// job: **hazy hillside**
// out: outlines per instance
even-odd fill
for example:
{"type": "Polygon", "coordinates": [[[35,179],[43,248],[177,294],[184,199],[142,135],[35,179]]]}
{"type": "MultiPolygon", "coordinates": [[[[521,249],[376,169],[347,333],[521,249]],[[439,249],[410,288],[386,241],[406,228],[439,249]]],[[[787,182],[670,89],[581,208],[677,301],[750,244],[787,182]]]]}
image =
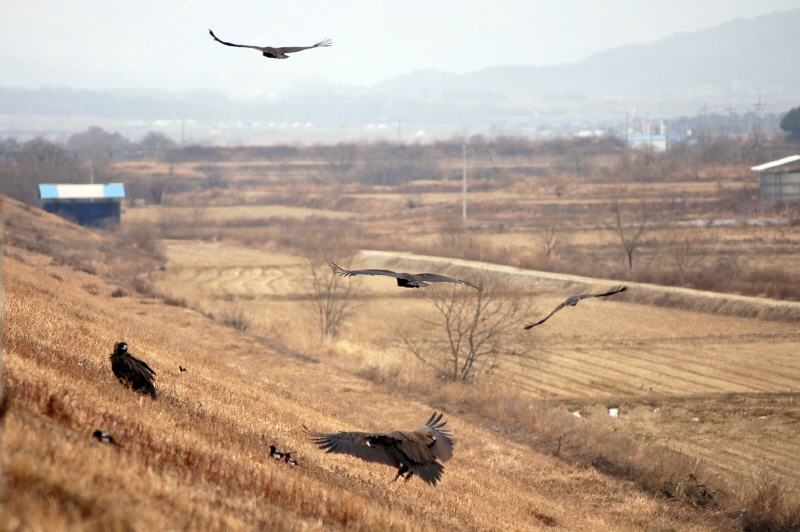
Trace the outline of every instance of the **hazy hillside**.
{"type": "Polygon", "coordinates": [[[421,95],[456,93],[475,98],[485,98],[489,95],[527,97],[538,92],[540,96],[557,95],[574,97],[592,95],[626,96],[633,97],[659,96],[668,97],[691,91],[725,94],[762,90],[796,92],[800,84],[800,71],[794,67],[800,60],[800,35],[796,30],[800,22],[800,10],[749,19],[737,19],[714,28],[674,36],[649,44],[625,46],[599,53],[577,63],[557,66],[510,66],[491,68],[464,75],[422,72],[388,80],[378,87],[393,92],[417,91],[421,95]]]}
{"type": "MultiPolygon", "coordinates": [[[[219,92],[201,90],[185,93],[172,93],[148,90],[93,91],[51,87],[38,89],[0,88],[0,114],[22,115],[88,116],[138,120],[177,119],[316,123],[336,126],[402,120],[410,124],[484,124],[505,120],[525,122],[540,116],[539,124],[557,121],[609,120],[636,106],[658,109],[661,114],[672,116],[693,112],[704,103],[751,108],[759,92],[768,99],[770,112],[785,112],[800,100],[800,72],[795,66],[800,63],[800,10],[747,19],[737,19],[713,28],[677,35],[649,44],[626,46],[606,51],[573,64],[553,66],[502,66],[461,75],[444,72],[416,72],[393,78],[369,88],[328,85],[292,91],[291,95],[236,101],[219,92]]],[[[13,68],[13,64],[3,61],[0,68],[13,68]]]]}

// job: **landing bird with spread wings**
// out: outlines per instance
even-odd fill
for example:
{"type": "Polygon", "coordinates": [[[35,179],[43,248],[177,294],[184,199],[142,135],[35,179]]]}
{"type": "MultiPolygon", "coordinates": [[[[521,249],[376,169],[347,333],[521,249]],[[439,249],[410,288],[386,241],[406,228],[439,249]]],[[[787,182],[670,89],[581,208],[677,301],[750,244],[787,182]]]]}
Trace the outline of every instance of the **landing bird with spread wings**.
{"type": "Polygon", "coordinates": [[[128,345],[124,342],[115,343],[114,353],[109,356],[111,363],[113,373],[123,385],[130,385],[134,391],[150,395],[154,400],[156,397],[156,391],[152,381],[156,374],[149,365],[143,361],[133,356],[128,353],[128,345]]]}
{"type": "Polygon", "coordinates": [[[622,286],[605,293],[595,294],[586,294],[575,296],[571,296],[557,307],[548,315],[546,317],[535,323],[529,324],[524,327],[525,331],[543,323],[555,313],[568,306],[575,306],[583,299],[594,297],[607,297],[627,290],[627,286],[622,286]]]}
{"type": "Polygon", "coordinates": [[[337,274],[341,276],[372,275],[379,275],[393,277],[397,279],[397,285],[401,287],[412,288],[428,287],[430,282],[450,282],[470,286],[482,292],[483,287],[464,280],[452,278],[437,274],[429,273],[409,274],[411,273],[399,273],[388,270],[378,269],[352,270],[346,270],[331,262],[330,265],[337,274]]]}
{"type": "Polygon", "coordinates": [[[441,478],[444,468],[440,461],[445,462],[451,458],[455,443],[449,431],[444,429],[447,422],[442,420],[443,414],[434,413],[430,419],[422,426],[412,431],[394,431],[386,433],[344,432],[327,434],[310,431],[312,442],[329,453],[348,454],[369,462],[379,463],[399,468],[393,482],[404,475],[406,482],[415,474],[428,484],[435,485],[441,478]]]}
{"type": "Polygon", "coordinates": [[[332,40],[327,38],[320,41],[312,46],[302,47],[282,47],[276,48],[267,46],[262,47],[251,45],[243,45],[231,43],[223,41],[216,37],[212,30],[208,30],[213,39],[222,44],[227,46],[249,48],[255,49],[261,51],[263,56],[266,57],[276,59],[286,59],[290,57],[287,54],[320,47],[328,47],[332,46],[332,40]]]}

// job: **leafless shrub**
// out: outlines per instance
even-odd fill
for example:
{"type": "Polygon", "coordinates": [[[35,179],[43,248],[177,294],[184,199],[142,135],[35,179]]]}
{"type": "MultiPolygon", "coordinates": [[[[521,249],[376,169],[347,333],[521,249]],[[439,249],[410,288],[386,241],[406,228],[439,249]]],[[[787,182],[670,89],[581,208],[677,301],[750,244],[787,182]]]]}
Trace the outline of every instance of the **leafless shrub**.
{"type": "Polygon", "coordinates": [[[118,246],[130,249],[134,249],[154,257],[163,257],[163,247],[160,241],[160,236],[156,227],[150,223],[146,222],[134,222],[126,224],[119,232],[118,241],[118,246]]]}
{"type": "Polygon", "coordinates": [[[173,165],[170,164],[168,174],[166,175],[159,173],[152,176],[149,187],[152,201],[155,204],[162,204],[165,195],[168,191],[169,186],[173,180],[174,174],[173,165]]]}
{"type": "Polygon", "coordinates": [[[153,297],[157,295],[156,290],[154,286],[149,280],[142,276],[137,276],[132,283],[132,288],[138,293],[149,297],[153,297]]]}
{"type": "Polygon", "coordinates": [[[563,242],[564,240],[563,234],[559,231],[555,225],[549,225],[539,230],[538,233],[539,241],[543,244],[545,251],[545,256],[549,258],[563,242]]]}
{"type": "Polygon", "coordinates": [[[760,477],[753,480],[754,488],[751,493],[747,494],[742,502],[744,509],[741,519],[742,531],[747,532],[800,532],[800,501],[788,497],[784,480],[772,472],[764,472],[760,477]]]}
{"type": "Polygon", "coordinates": [[[668,246],[669,246],[670,256],[674,263],[679,274],[681,282],[683,285],[687,271],[694,269],[702,263],[708,255],[712,244],[710,240],[702,238],[701,229],[695,228],[685,228],[687,229],[674,230],[670,236],[668,246]]]}
{"type": "Polygon", "coordinates": [[[252,321],[249,315],[242,308],[236,308],[234,309],[225,309],[218,313],[218,320],[225,325],[240,331],[245,332],[249,329],[252,321]]]}
{"type": "Polygon", "coordinates": [[[421,326],[411,331],[399,331],[401,338],[415,357],[434,370],[440,377],[464,382],[474,380],[478,372],[490,373],[499,366],[500,357],[513,357],[536,358],[531,352],[531,337],[523,333],[523,325],[532,310],[528,300],[520,292],[486,280],[483,291],[479,291],[458,285],[437,285],[426,288],[428,296],[438,311],[438,320],[420,319],[421,326]]]}
{"type": "Polygon", "coordinates": [[[318,320],[320,333],[320,339],[329,338],[335,338],[339,333],[346,319],[350,317],[356,309],[355,304],[355,299],[360,287],[360,279],[344,278],[336,274],[330,266],[333,262],[346,269],[349,269],[356,251],[344,239],[333,239],[315,239],[315,243],[306,249],[306,256],[311,272],[311,286],[312,294],[311,307],[318,320]]]}
{"type": "Polygon", "coordinates": [[[648,228],[648,222],[650,215],[647,207],[643,203],[635,215],[632,223],[625,221],[622,213],[625,209],[621,207],[618,198],[614,197],[611,204],[612,222],[605,222],[608,229],[616,233],[619,237],[627,258],[629,268],[633,270],[634,260],[634,253],[644,244],[643,237],[648,228]]]}
{"type": "Polygon", "coordinates": [[[446,224],[442,229],[439,235],[440,247],[447,253],[454,256],[460,254],[472,239],[468,235],[460,222],[446,224]]]}
{"type": "Polygon", "coordinates": [[[128,292],[121,287],[117,287],[111,294],[111,297],[114,298],[126,297],[128,296],[128,292]]]}
{"type": "Polygon", "coordinates": [[[187,307],[187,302],[185,298],[181,297],[177,297],[170,295],[166,295],[163,300],[166,305],[180,307],[187,307]]]}

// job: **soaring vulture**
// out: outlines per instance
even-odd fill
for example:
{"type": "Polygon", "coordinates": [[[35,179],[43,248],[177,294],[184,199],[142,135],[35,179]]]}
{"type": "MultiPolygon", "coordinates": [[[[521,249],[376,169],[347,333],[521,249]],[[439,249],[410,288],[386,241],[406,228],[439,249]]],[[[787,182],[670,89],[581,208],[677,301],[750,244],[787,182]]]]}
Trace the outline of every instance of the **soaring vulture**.
{"type": "Polygon", "coordinates": [[[567,306],[575,306],[583,299],[594,297],[604,297],[613,295],[627,290],[627,286],[622,286],[605,293],[595,294],[585,294],[576,296],[572,296],[558,306],[548,315],[536,323],[528,324],[523,328],[527,330],[543,323],[554,314],[567,306]]]}
{"type": "Polygon", "coordinates": [[[263,56],[266,57],[276,59],[286,59],[290,57],[287,54],[319,47],[327,47],[332,46],[332,41],[327,38],[320,41],[312,46],[302,47],[285,47],[275,48],[267,46],[262,47],[251,45],[245,45],[235,44],[223,41],[216,37],[212,30],[208,29],[210,34],[217,42],[227,46],[250,48],[261,51],[263,56]]]}
{"type": "Polygon", "coordinates": [[[393,271],[380,269],[350,270],[346,270],[331,262],[330,266],[333,268],[336,273],[342,276],[371,275],[381,275],[397,278],[397,286],[409,288],[417,288],[429,286],[430,282],[448,282],[470,286],[482,292],[483,287],[464,280],[452,278],[437,274],[429,273],[421,273],[417,274],[405,273],[398,273],[393,271]]]}
{"type": "Polygon", "coordinates": [[[444,468],[439,461],[445,462],[451,458],[454,444],[451,433],[443,428],[447,422],[441,421],[443,414],[434,413],[430,419],[422,426],[412,431],[394,431],[386,433],[344,432],[327,434],[311,432],[311,441],[329,453],[349,454],[366,461],[380,463],[399,468],[393,482],[404,475],[406,482],[415,474],[428,484],[435,485],[441,478],[444,468]]]}
{"type": "Polygon", "coordinates": [[[109,356],[111,363],[113,372],[122,384],[131,386],[133,390],[149,395],[155,399],[156,397],[156,391],[152,381],[156,373],[150,368],[148,364],[141,360],[132,356],[128,352],[128,345],[124,342],[115,343],[114,353],[109,356]]]}

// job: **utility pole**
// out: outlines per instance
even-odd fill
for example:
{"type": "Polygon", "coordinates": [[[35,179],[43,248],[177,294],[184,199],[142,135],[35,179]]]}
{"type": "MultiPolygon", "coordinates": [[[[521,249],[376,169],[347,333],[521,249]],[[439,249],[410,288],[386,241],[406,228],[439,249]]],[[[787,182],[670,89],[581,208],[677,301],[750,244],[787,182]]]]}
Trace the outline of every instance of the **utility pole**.
{"type": "Polygon", "coordinates": [[[733,120],[733,113],[735,109],[732,105],[732,103],[730,103],[728,109],[729,114],[727,132],[728,136],[730,136],[732,132],[733,120]]]}
{"type": "Polygon", "coordinates": [[[463,162],[463,166],[462,179],[463,189],[462,212],[462,220],[466,222],[467,216],[467,178],[466,155],[466,145],[462,145],[463,162]]]}
{"type": "Polygon", "coordinates": [[[703,109],[703,144],[707,144],[708,138],[708,108],[707,104],[704,104],[703,109]]]}
{"type": "Polygon", "coordinates": [[[626,147],[627,149],[630,145],[629,124],[629,112],[626,112],[626,123],[625,127],[626,139],[626,147]]]}
{"type": "Polygon", "coordinates": [[[762,126],[762,112],[765,105],[762,101],[760,93],[759,92],[758,101],[754,106],[757,116],[757,122],[755,127],[756,141],[758,146],[761,146],[762,126]]]}

